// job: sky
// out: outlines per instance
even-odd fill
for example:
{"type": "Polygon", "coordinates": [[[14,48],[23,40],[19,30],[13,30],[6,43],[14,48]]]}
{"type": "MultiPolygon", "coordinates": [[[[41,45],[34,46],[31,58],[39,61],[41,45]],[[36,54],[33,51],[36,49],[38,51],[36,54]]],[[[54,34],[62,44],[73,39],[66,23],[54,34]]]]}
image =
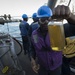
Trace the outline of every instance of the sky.
{"type": "MultiPolygon", "coordinates": [[[[0,16],[6,14],[6,15],[10,14],[12,16],[23,16],[21,15],[25,13],[26,14],[30,17],[31,17],[31,15],[35,12],[37,12],[38,8],[48,2],[48,0],[0,0],[0,16]]],[[[63,1],[69,1],[67,0],[62,0],[63,1]]],[[[75,0],[71,0],[74,1],[75,1],[75,0]]],[[[59,1],[61,1],[59,0],[57,0],[59,1]]]]}
{"type": "Polygon", "coordinates": [[[31,15],[35,12],[37,12],[37,9],[42,5],[43,5],[49,1],[47,0],[0,0],[0,15],[8,14],[6,15],[10,14],[12,16],[20,16],[25,13],[25,14],[30,15],[31,15]]]}

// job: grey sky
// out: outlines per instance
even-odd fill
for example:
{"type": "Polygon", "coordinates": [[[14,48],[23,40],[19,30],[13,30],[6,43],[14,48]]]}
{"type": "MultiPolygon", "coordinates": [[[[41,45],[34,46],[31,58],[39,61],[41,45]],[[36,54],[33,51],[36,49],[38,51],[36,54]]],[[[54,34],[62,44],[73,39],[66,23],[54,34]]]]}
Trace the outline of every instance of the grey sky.
{"type": "Polygon", "coordinates": [[[32,15],[32,13],[36,12],[38,8],[42,5],[43,5],[49,1],[47,0],[0,0],[0,15],[6,14],[10,14],[15,16],[19,16],[23,14],[24,13],[29,14],[27,15],[32,15]]]}

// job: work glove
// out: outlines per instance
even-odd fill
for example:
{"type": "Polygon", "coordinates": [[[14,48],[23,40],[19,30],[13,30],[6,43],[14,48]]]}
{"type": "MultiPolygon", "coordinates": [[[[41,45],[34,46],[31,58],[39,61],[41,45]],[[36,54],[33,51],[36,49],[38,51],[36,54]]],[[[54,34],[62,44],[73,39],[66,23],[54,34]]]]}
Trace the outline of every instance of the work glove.
{"type": "Polygon", "coordinates": [[[35,73],[38,73],[39,67],[40,67],[38,63],[37,65],[36,62],[32,57],[31,60],[31,64],[32,68],[35,73]]]}
{"type": "Polygon", "coordinates": [[[70,39],[68,36],[66,39],[67,44],[64,48],[63,53],[66,58],[70,58],[75,56],[75,39],[70,39]]]}
{"type": "Polygon", "coordinates": [[[53,14],[52,18],[59,19],[67,19],[71,17],[71,12],[68,6],[60,5],[59,5],[53,9],[53,14]]]}

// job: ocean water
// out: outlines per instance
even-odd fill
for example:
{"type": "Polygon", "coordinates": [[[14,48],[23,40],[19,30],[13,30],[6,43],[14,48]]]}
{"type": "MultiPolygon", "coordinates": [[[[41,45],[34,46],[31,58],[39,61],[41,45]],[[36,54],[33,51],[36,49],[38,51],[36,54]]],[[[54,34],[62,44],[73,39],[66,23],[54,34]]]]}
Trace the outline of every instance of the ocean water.
{"type": "Polygon", "coordinates": [[[18,40],[22,41],[19,28],[19,23],[21,22],[13,22],[11,23],[6,23],[3,25],[0,24],[0,33],[10,34],[11,36],[16,38],[18,40]]]}
{"type": "MultiPolygon", "coordinates": [[[[9,34],[13,37],[17,38],[17,39],[21,40],[21,37],[19,27],[20,22],[13,22],[9,23],[5,23],[4,25],[0,24],[0,33],[5,33],[9,34]]],[[[31,19],[28,20],[29,26],[31,24],[33,20],[31,19]]]]}

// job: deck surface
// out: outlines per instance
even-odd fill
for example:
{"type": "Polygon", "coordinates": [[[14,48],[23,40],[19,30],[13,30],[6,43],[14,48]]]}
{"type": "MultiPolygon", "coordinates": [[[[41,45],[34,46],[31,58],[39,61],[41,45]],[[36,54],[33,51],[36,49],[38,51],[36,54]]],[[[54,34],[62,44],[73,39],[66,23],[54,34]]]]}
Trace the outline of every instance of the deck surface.
{"type": "Polygon", "coordinates": [[[24,55],[23,51],[18,57],[19,57],[20,63],[23,69],[26,73],[26,75],[36,75],[38,74],[34,73],[31,67],[30,61],[27,55],[24,55]]]}

